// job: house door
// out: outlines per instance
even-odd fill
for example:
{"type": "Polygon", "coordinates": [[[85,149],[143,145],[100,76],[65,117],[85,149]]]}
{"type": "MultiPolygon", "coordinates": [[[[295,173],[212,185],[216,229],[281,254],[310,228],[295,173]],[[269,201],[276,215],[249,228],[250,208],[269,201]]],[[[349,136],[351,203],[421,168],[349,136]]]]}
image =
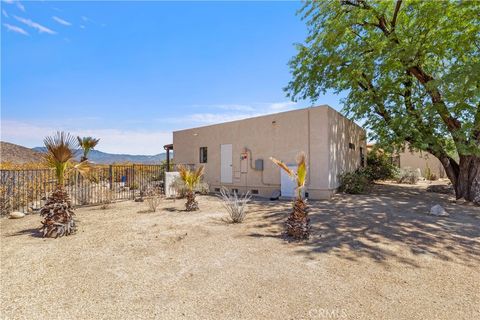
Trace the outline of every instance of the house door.
{"type": "Polygon", "coordinates": [[[233,177],[232,169],[233,171],[232,164],[232,144],[222,144],[221,147],[221,183],[232,183],[232,175],[233,177]]]}

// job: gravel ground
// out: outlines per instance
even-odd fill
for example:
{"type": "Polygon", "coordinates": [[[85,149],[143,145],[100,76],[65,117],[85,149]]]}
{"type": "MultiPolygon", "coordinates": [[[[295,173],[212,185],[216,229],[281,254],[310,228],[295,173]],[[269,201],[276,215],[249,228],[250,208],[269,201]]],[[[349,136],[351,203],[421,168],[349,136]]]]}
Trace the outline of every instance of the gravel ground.
{"type": "Polygon", "coordinates": [[[79,232],[75,235],[58,239],[38,238],[39,216],[28,216],[19,220],[0,219],[1,243],[1,319],[439,319],[480,319],[480,208],[452,203],[447,195],[425,193],[425,186],[377,185],[370,195],[337,195],[332,201],[310,202],[313,231],[311,239],[303,243],[288,242],[281,236],[282,222],[287,216],[290,206],[288,202],[255,202],[250,205],[246,222],[237,225],[225,223],[226,214],[218,199],[212,196],[199,196],[200,211],[192,213],[183,212],[183,200],[164,200],[159,212],[146,212],[146,204],[130,202],[117,203],[105,211],[97,207],[77,209],[79,232]],[[430,207],[438,203],[443,205],[452,216],[439,218],[426,215],[430,207]]]}

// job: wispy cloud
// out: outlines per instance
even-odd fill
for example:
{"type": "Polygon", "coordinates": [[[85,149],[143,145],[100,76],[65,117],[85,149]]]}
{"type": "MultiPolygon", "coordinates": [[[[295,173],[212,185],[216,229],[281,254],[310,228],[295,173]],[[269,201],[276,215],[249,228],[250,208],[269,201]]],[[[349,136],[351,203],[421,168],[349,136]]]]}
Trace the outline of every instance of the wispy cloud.
{"type": "Polygon", "coordinates": [[[94,136],[101,139],[98,149],[105,152],[116,153],[142,154],[149,155],[157,154],[163,152],[163,145],[173,142],[171,132],[154,130],[149,131],[145,130],[127,130],[112,128],[105,128],[99,129],[91,128],[87,129],[68,126],[60,126],[57,124],[64,121],[53,121],[40,125],[22,121],[1,119],[1,132],[2,140],[18,144],[29,147],[34,147],[43,145],[42,141],[43,137],[54,134],[58,130],[62,130],[67,131],[74,135],[85,136],[94,136]]]}
{"type": "Polygon", "coordinates": [[[278,111],[278,112],[291,109],[293,107],[298,103],[296,103],[291,101],[287,101],[285,102],[281,102],[273,103],[269,104],[268,108],[273,111],[278,111]]]}
{"type": "Polygon", "coordinates": [[[215,109],[218,111],[213,112],[209,111],[200,113],[195,113],[188,115],[184,115],[181,117],[176,117],[164,119],[158,119],[161,123],[162,121],[177,124],[181,124],[183,127],[214,124],[238,120],[279,112],[291,110],[298,107],[297,103],[286,101],[285,102],[265,103],[254,103],[250,105],[236,104],[230,104],[208,105],[209,106],[196,105],[193,107],[201,107],[207,110],[215,109]],[[223,113],[217,110],[225,110],[223,113]]]}
{"type": "Polygon", "coordinates": [[[198,108],[202,108],[213,109],[211,108],[218,109],[228,111],[254,111],[254,109],[251,105],[237,104],[224,104],[206,105],[202,105],[198,104],[200,105],[194,105],[191,107],[198,108]]]}
{"type": "Polygon", "coordinates": [[[7,13],[3,8],[2,10],[2,15],[7,18],[9,17],[7,13]]]}
{"type": "Polygon", "coordinates": [[[39,31],[39,33],[41,33],[56,34],[56,32],[44,26],[29,19],[23,18],[18,16],[14,16],[16,20],[26,25],[39,31]]]}
{"type": "Polygon", "coordinates": [[[16,1],[16,4],[17,8],[23,12],[25,12],[25,8],[23,4],[19,1],[16,1]]]}
{"type": "Polygon", "coordinates": [[[8,24],[9,23],[4,23],[3,25],[10,31],[21,34],[27,36],[29,35],[25,30],[17,26],[8,24]]]}
{"type": "Polygon", "coordinates": [[[70,26],[73,25],[69,22],[63,19],[56,16],[53,16],[52,19],[62,25],[66,26],[70,26]]]}

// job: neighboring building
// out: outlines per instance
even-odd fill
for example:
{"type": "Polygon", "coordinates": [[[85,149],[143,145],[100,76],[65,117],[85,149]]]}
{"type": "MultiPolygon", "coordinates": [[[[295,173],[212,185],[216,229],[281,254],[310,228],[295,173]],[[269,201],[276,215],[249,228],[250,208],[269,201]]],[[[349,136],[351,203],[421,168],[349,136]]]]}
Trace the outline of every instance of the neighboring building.
{"type": "Polygon", "coordinates": [[[446,174],[443,166],[438,158],[427,152],[423,151],[416,151],[410,152],[407,147],[403,152],[397,153],[397,157],[399,162],[399,167],[404,168],[408,167],[420,170],[424,178],[426,174],[427,168],[429,168],[431,173],[435,174],[437,178],[445,178],[446,174]]]}
{"type": "MultiPolygon", "coordinates": [[[[438,158],[427,152],[423,151],[409,151],[408,146],[406,146],[404,150],[405,151],[397,152],[393,155],[392,160],[394,164],[401,168],[411,168],[420,170],[423,177],[427,177],[426,176],[427,167],[437,178],[445,178],[446,174],[443,166],[438,158]]],[[[366,145],[369,152],[373,148],[373,144],[366,145]]]]}
{"type": "Polygon", "coordinates": [[[338,175],[343,172],[354,170],[361,166],[366,153],[365,131],[360,127],[330,107],[325,105],[321,106],[290,111],[219,124],[173,132],[173,145],[175,162],[197,166],[205,165],[205,180],[210,186],[211,191],[218,191],[223,185],[231,190],[246,191],[268,198],[274,190],[282,190],[282,195],[293,195],[293,184],[289,179],[281,178],[281,170],[268,159],[272,156],[294,166],[297,153],[304,151],[307,155],[309,172],[306,190],[310,199],[329,199],[339,185],[338,175]]]}

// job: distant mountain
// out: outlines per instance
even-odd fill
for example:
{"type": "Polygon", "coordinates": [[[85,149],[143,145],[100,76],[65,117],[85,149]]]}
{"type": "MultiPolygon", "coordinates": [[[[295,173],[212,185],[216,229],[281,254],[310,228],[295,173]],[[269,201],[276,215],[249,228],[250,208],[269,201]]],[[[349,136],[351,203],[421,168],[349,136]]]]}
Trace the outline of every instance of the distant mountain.
{"type": "Polygon", "coordinates": [[[0,162],[10,162],[16,164],[20,164],[38,162],[42,160],[42,153],[33,150],[22,146],[7,142],[0,141],[0,162]]]}
{"type": "MultiPolygon", "coordinates": [[[[96,150],[91,150],[88,156],[89,160],[94,163],[103,164],[124,163],[126,162],[142,164],[158,164],[166,158],[166,154],[162,153],[154,155],[141,155],[119,154],[113,154],[100,151],[96,150]]],[[[43,153],[47,151],[45,147],[36,147],[31,150],[43,153]]],[[[82,150],[78,150],[78,154],[76,159],[79,160],[82,154],[82,150]]]]}

